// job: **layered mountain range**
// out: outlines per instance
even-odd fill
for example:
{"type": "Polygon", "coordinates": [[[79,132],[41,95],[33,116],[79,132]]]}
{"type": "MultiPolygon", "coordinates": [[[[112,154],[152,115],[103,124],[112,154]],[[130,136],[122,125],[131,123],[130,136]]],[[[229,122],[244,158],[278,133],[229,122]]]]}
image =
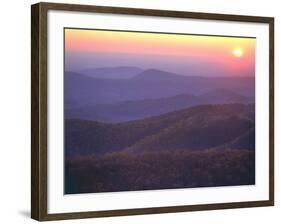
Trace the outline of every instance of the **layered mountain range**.
{"type": "Polygon", "coordinates": [[[89,69],[72,72],[65,72],[64,107],[65,125],[64,123],[65,147],[65,194],[123,191],[222,186],[255,184],[255,82],[254,77],[229,76],[205,77],[192,76],[192,74],[178,74],[152,69],[148,70],[125,66],[105,68],[89,69]]]}
{"type": "Polygon", "coordinates": [[[249,103],[254,103],[254,77],[204,77],[186,76],[153,69],[145,70],[141,70],[134,67],[119,67],[117,68],[111,68],[89,69],[85,76],[78,73],[68,72],[65,73],[65,114],[66,118],[75,118],[105,122],[111,122],[116,123],[145,118],[150,116],[154,116],[181,109],[203,104],[249,103]],[[125,78],[121,76],[122,72],[125,73],[125,78]],[[103,75],[108,71],[110,75],[103,75]],[[130,71],[133,75],[129,76],[130,71]]]}

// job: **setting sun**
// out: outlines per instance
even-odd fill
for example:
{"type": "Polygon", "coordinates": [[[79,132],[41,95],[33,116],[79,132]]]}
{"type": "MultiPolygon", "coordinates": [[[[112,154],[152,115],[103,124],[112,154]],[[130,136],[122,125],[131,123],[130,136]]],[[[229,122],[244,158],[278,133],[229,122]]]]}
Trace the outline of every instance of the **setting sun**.
{"type": "Polygon", "coordinates": [[[232,52],[232,54],[236,57],[242,57],[244,53],[242,49],[240,48],[235,48],[232,52]]]}

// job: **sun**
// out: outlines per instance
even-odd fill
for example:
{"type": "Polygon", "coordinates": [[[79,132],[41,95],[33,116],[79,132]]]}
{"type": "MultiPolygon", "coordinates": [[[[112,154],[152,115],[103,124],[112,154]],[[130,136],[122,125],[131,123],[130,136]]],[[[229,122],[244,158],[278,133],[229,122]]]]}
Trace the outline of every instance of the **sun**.
{"type": "Polygon", "coordinates": [[[241,48],[237,48],[233,49],[232,53],[235,57],[239,58],[243,56],[244,52],[241,48]]]}

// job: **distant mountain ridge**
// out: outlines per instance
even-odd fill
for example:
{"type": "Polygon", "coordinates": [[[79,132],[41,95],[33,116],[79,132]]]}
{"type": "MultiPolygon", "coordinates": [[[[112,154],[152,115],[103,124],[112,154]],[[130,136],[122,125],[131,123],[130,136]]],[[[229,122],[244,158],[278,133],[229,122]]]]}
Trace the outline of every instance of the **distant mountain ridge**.
{"type": "Polygon", "coordinates": [[[77,108],[99,104],[117,103],[123,101],[133,101],[151,99],[155,99],[171,97],[177,95],[184,94],[199,95],[212,90],[221,88],[238,93],[240,95],[247,97],[253,97],[255,92],[254,79],[253,77],[219,77],[213,78],[205,77],[185,76],[158,70],[152,69],[142,71],[142,72],[131,78],[126,79],[100,78],[96,78],[73,72],[65,72],[65,84],[64,88],[65,98],[65,109],[77,108]]]}
{"type": "Polygon", "coordinates": [[[131,78],[135,76],[143,71],[143,69],[137,67],[131,66],[118,66],[116,67],[109,67],[91,68],[83,69],[76,72],[95,78],[110,79],[126,79],[131,78]]]}
{"type": "Polygon", "coordinates": [[[185,80],[186,76],[179,74],[163,71],[156,69],[147,69],[132,78],[135,80],[144,80],[151,81],[168,80],[170,81],[175,79],[180,80],[180,79],[185,80]]]}
{"type": "Polygon", "coordinates": [[[142,119],[148,117],[155,116],[174,111],[198,105],[207,104],[216,104],[243,103],[247,104],[252,102],[249,98],[242,96],[233,92],[222,89],[216,89],[198,96],[193,95],[189,94],[181,94],[165,98],[155,99],[149,99],[133,101],[124,101],[119,103],[109,104],[100,104],[92,106],[84,107],[76,109],[70,109],[65,111],[65,115],[67,119],[75,118],[89,120],[94,120],[104,122],[110,122],[115,123],[120,122],[124,122],[132,120],[142,119]]]}

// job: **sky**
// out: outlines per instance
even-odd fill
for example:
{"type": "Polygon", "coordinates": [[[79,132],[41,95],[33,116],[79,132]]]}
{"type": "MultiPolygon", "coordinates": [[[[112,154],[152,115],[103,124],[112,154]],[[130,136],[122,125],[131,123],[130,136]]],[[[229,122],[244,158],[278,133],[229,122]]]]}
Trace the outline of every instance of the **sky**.
{"type": "Polygon", "coordinates": [[[68,71],[79,71],[84,69],[102,67],[127,66],[132,66],[139,67],[143,69],[158,69],[190,76],[198,75],[199,76],[254,76],[255,72],[255,50],[256,38],[234,37],[211,36],[180,34],[172,34],[118,31],[95,30],[77,29],[65,29],[65,69],[68,71]]]}

